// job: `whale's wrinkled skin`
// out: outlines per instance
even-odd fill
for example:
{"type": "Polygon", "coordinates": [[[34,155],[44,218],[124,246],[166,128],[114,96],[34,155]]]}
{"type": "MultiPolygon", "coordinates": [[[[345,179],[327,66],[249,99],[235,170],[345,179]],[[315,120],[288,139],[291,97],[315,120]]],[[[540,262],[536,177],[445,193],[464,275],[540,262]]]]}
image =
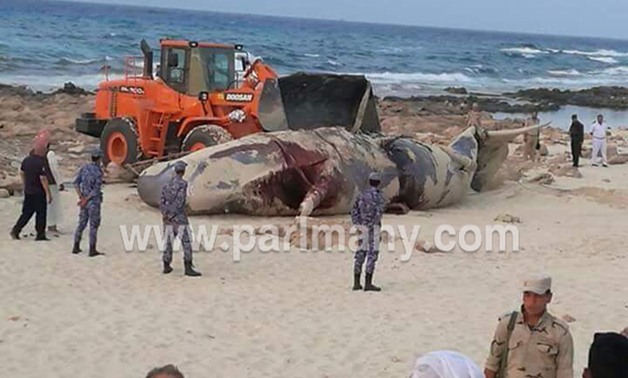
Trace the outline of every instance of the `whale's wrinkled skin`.
{"type": "MultiPolygon", "coordinates": [[[[310,130],[273,132],[256,134],[198,151],[178,159],[185,161],[188,165],[184,178],[189,181],[187,206],[189,214],[215,214],[232,213],[263,216],[348,214],[357,194],[367,186],[369,172],[381,172],[383,179],[381,188],[389,204],[403,204],[413,211],[448,206],[462,201],[471,190],[480,191],[491,181],[508,155],[508,142],[523,133],[542,126],[538,125],[515,130],[487,131],[477,127],[468,127],[448,145],[429,145],[408,137],[359,134],[351,133],[344,128],[326,127],[310,130]]],[[[158,206],[161,188],[173,175],[173,161],[156,164],[144,170],[138,179],[139,197],[150,206],[158,206]]]]}

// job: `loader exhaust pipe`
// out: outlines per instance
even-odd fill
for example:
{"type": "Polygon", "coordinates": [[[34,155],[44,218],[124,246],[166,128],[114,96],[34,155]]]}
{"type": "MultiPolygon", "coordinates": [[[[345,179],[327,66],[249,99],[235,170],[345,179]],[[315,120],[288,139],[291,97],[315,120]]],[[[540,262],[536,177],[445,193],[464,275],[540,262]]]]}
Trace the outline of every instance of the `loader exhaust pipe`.
{"type": "Polygon", "coordinates": [[[144,58],[143,77],[153,79],[153,52],[148,44],[145,39],[141,39],[140,48],[143,54],[144,58]]]}

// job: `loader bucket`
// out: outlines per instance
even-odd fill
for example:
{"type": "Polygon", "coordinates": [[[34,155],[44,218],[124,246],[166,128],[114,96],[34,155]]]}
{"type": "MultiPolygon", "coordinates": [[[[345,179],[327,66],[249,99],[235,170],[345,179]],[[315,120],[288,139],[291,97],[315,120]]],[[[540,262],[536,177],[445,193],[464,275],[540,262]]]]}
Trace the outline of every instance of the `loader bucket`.
{"type": "Polygon", "coordinates": [[[260,106],[260,120],[264,129],[270,131],[288,128],[292,130],[307,130],[322,127],[343,127],[352,132],[380,132],[381,130],[375,102],[370,83],[364,76],[354,75],[316,74],[301,72],[279,78],[278,89],[267,84],[270,89],[264,88],[268,98],[261,97],[260,106]],[[283,112],[279,110],[277,97],[280,97],[283,104],[283,112]],[[281,118],[282,112],[286,123],[281,118]]]}
{"type": "Polygon", "coordinates": [[[288,123],[282,101],[282,97],[277,79],[266,79],[259,102],[258,117],[262,127],[266,131],[271,132],[273,131],[288,130],[288,123]]]}

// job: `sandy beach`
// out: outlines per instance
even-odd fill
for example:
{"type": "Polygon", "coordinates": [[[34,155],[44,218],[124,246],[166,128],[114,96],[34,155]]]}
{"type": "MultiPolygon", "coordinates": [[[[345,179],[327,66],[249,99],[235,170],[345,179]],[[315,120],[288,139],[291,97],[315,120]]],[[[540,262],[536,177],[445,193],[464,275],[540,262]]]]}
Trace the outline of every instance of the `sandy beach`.
{"type": "MultiPolygon", "coordinates": [[[[582,373],[594,332],[622,330],[628,318],[628,253],[622,244],[628,217],[628,166],[619,164],[604,168],[591,167],[588,159],[583,159],[580,178],[568,177],[556,170],[566,165],[567,145],[548,142],[548,154],[537,165],[526,165],[517,151],[517,140],[502,174],[503,183],[491,191],[470,194],[464,203],[442,209],[398,215],[385,214],[383,224],[407,227],[421,225],[421,239],[431,241],[438,226],[448,224],[454,227],[504,224],[494,219],[502,213],[518,217],[520,251],[467,253],[457,249],[449,253],[414,251],[409,261],[402,261],[403,243],[397,239],[394,251],[381,253],[373,281],[384,289],[379,293],[351,291],[353,255],[349,252],[300,252],[296,247],[287,252],[263,253],[255,249],[234,263],[232,253],[219,251],[195,253],[195,264],[203,277],[183,277],[181,254],[175,256],[172,275],[161,275],[161,256],[155,245],[146,252],[125,251],[119,227],[160,225],[160,213],[141,202],[132,184],[112,184],[105,186],[102,225],[99,232],[99,249],[107,255],[93,258],[70,254],[78,213],[74,189],[62,191],[63,219],[59,227],[63,234],[47,242],[35,242],[32,235],[15,242],[8,232],[19,215],[22,198],[19,194],[0,200],[0,228],[5,231],[0,241],[0,349],[6,377],[142,377],[153,367],[171,363],[178,365],[187,377],[407,377],[417,356],[439,349],[457,350],[483,365],[498,316],[520,306],[520,280],[528,274],[547,273],[554,278],[554,299],[549,311],[560,317],[571,317],[570,327],[575,341],[575,377],[582,373]],[[553,179],[540,184],[533,178],[548,172],[553,179]]],[[[461,115],[415,114],[383,122],[388,131],[408,130],[409,124],[443,130],[462,121],[461,115]]],[[[192,225],[218,226],[225,230],[234,225],[290,225],[292,218],[202,217],[190,217],[192,225]]],[[[70,152],[63,150],[61,163],[69,181],[74,168],[87,158],[80,147],[70,152]]],[[[2,133],[13,133],[13,140],[28,141],[34,129],[8,130],[14,121],[4,119],[2,133]]],[[[72,148],[70,114],[54,136],[72,148]]],[[[551,129],[543,137],[555,142],[567,136],[551,129]]],[[[349,215],[325,218],[327,223],[349,222],[349,215]]],[[[227,232],[221,232],[215,243],[234,242],[227,232]]],[[[22,234],[34,233],[33,219],[22,234]]],[[[425,139],[440,139],[423,128],[425,139]]],[[[623,148],[623,134],[617,134],[619,149],[623,148]]],[[[86,251],[87,230],[82,241],[86,251]]]]}

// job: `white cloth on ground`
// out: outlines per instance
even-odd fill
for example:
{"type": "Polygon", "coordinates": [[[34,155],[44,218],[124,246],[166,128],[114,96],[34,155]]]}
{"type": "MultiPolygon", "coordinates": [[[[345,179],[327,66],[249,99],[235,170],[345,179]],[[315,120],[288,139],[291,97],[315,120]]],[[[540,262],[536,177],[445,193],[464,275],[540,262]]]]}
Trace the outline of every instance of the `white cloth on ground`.
{"type": "Polygon", "coordinates": [[[422,356],[416,360],[413,372],[409,378],[484,378],[484,374],[478,365],[469,358],[457,352],[445,350],[431,352],[422,356]]]}

